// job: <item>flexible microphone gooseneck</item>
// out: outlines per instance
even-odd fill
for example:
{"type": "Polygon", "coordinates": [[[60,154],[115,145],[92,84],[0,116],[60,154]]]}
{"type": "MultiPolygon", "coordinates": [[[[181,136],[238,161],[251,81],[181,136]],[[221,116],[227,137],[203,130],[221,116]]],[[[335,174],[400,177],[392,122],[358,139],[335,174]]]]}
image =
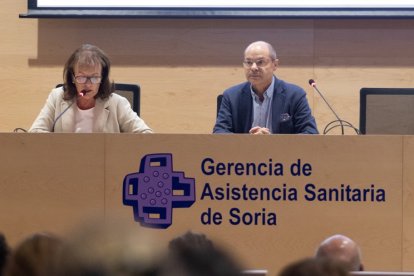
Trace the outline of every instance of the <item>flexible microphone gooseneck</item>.
{"type": "Polygon", "coordinates": [[[73,104],[73,102],[59,114],[53,122],[52,129],[51,127],[52,131],[53,133],[54,131],[55,125],[56,123],[62,116],[73,104]]]}
{"type": "Polygon", "coordinates": [[[344,135],[344,127],[349,127],[353,129],[358,135],[361,132],[350,123],[344,120],[340,119],[336,112],[334,110],[319,90],[316,85],[316,82],[312,79],[310,79],[309,82],[310,86],[312,86],[318,93],[332,112],[335,116],[337,120],[335,120],[329,123],[325,128],[323,134],[326,134],[331,130],[335,128],[340,126],[341,128],[341,134],[344,135]]]}

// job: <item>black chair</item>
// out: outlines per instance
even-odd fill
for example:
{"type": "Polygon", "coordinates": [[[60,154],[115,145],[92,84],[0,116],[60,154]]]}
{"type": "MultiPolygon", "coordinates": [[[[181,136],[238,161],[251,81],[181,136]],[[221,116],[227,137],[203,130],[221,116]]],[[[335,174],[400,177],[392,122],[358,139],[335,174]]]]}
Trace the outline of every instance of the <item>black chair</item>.
{"type": "Polygon", "coordinates": [[[360,130],[362,134],[391,135],[414,135],[414,88],[362,88],[360,91],[360,130]]]}
{"type": "MultiPolygon", "coordinates": [[[[115,83],[115,93],[120,95],[124,97],[129,101],[134,112],[136,112],[139,117],[140,113],[140,86],[136,84],[115,83]]],[[[59,84],[55,88],[60,87],[64,84],[59,84]]]]}
{"type": "Polygon", "coordinates": [[[115,93],[116,93],[128,99],[128,100],[131,104],[132,109],[136,112],[139,117],[140,113],[140,86],[135,84],[134,84],[115,83],[115,93]]]}

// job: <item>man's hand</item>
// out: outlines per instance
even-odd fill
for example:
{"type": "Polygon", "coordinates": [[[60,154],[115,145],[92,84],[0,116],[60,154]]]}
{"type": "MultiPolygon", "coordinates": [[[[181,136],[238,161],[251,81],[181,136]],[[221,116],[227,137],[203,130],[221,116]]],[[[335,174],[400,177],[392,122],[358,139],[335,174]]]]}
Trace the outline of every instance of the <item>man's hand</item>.
{"type": "Polygon", "coordinates": [[[251,128],[249,132],[251,134],[257,135],[264,134],[270,134],[270,130],[268,128],[256,126],[256,127],[251,128]]]}

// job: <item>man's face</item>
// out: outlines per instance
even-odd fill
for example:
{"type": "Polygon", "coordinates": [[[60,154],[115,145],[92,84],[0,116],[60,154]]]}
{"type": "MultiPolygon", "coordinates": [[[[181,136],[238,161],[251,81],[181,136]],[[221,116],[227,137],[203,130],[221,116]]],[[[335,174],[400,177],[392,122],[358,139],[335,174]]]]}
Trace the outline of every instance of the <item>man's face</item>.
{"type": "Polygon", "coordinates": [[[271,84],[274,71],[277,69],[278,59],[274,60],[270,57],[268,48],[264,45],[260,44],[256,44],[258,45],[253,45],[246,50],[243,63],[245,71],[246,79],[252,84],[253,88],[264,89],[262,88],[267,87],[271,84]]]}

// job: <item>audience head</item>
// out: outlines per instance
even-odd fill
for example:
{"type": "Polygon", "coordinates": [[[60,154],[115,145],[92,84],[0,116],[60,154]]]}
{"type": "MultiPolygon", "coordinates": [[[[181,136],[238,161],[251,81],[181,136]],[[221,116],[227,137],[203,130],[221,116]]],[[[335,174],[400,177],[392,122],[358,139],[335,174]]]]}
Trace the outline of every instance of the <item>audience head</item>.
{"type": "Polygon", "coordinates": [[[65,65],[63,74],[64,80],[65,99],[72,99],[79,95],[80,92],[93,94],[95,99],[98,98],[106,99],[114,90],[114,86],[109,79],[110,65],[110,60],[104,52],[96,46],[88,44],[85,44],[80,47],[70,56],[65,65]]]}
{"type": "Polygon", "coordinates": [[[13,251],[8,261],[6,268],[5,275],[10,276],[55,276],[58,255],[61,249],[62,243],[60,239],[53,235],[45,233],[37,233],[23,240],[13,251]]]}
{"type": "Polygon", "coordinates": [[[3,275],[4,270],[10,251],[5,236],[1,233],[0,234],[0,276],[3,275]]]}
{"type": "Polygon", "coordinates": [[[222,249],[214,245],[212,241],[208,239],[205,235],[191,232],[188,232],[183,235],[171,240],[169,244],[169,253],[164,270],[164,275],[175,276],[237,276],[241,275],[241,268],[229,254],[222,249]]]}
{"type": "Polygon", "coordinates": [[[333,235],[322,242],[318,248],[316,252],[316,257],[320,257],[333,259],[338,261],[344,263],[349,271],[363,271],[363,266],[361,262],[361,255],[359,247],[353,240],[345,236],[341,235],[333,235]]]}
{"type": "Polygon", "coordinates": [[[289,265],[282,269],[278,276],[348,276],[349,274],[345,266],[341,263],[335,261],[331,259],[323,258],[309,258],[300,260],[289,265]]]}
{"type": "Polygon", "coordinates": [[[59,264],[59,270],[57,276],[117,276],[155,276],[159,275],[161,254],[151,237],[141,232],[138,227],[130,228],[122,224],[114,225],[110,225],[103,223],[98,223],[84,226],[70,236],[62,251],[59,264]]]}

